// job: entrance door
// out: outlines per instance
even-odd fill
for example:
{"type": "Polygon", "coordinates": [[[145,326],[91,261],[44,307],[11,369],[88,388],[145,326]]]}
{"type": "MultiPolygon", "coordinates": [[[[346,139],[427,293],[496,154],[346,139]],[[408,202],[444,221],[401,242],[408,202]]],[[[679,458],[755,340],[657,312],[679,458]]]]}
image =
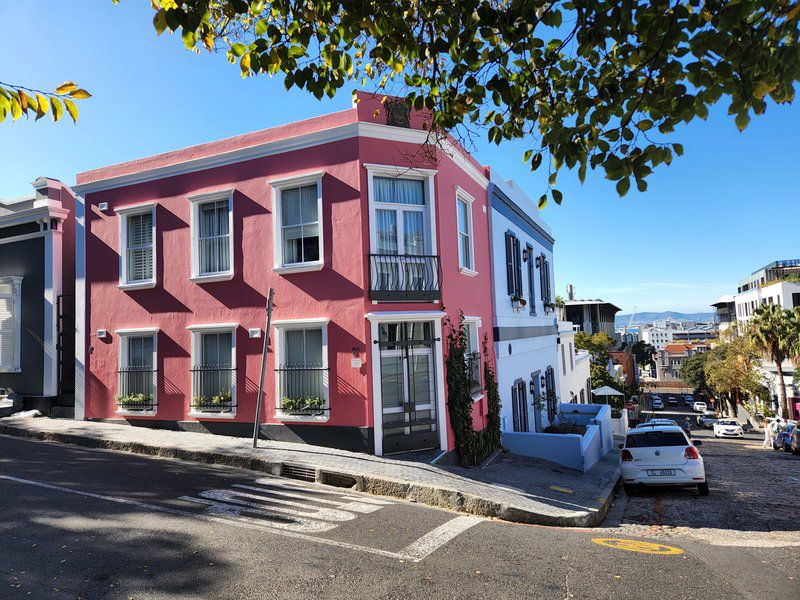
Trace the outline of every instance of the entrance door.
{"type": "Polygon", "coordinates": [[[383,442],[383,453],[387,454],[435,448],[439,446],[436,399],[435,362],[434,350],[435,344],[433,322],[379,323],[379,339],[383,442]]]}

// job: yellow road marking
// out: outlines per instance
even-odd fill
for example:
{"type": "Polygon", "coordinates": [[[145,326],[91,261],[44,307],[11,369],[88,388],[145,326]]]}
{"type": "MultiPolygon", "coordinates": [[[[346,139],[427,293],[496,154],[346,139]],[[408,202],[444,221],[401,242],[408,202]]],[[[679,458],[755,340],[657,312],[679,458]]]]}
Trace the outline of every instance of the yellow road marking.
{"type": "Polygon", "coordinates": [[[571,489],[554,485],[549,487],[551,488],[549,489],[556,491],[564,493],[572,494],[575,492],[571,489]]]}
{"type": "Polygon", "coordinates": [[[602,546],[628,551],[647,554],[668,555],[677,555],[685,553],[682,549],[665,545],[635,540],[615,538],[592,538],[593,542],[602,546]]]}

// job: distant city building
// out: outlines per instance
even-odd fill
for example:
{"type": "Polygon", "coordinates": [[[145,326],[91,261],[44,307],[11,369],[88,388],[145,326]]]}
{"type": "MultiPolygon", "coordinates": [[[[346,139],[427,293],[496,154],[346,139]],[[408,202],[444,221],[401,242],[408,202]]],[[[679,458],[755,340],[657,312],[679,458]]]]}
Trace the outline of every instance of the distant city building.
{"type": "Polygon", "coordinates": [[[680,379],[680,369],[684,361],[696,353],[708,351],[709,347],[707,344],[672,343],[665,346],[665,348],[658,353],[657,370],[657,379],[662,380],[680,379]]]}
{"type": "Polygon", "coordinates": [[[577,329],[590,335],[602,331],[614,339],[619,339],[615,333],[615,316],[621,309],[613,304],[600,299],[584,300],[574,300],[574,289],[569,285],[568,290],[568,298],[564,304],[564,309],[566,320],[571,322],[579,328],[577,329]]]}
{"type": "Polygon", "coordinates": [[[673,335],[672,329],[665,328],[661,327],[651,326],[649,327],[644,327],[641,334],[642,340],[660,351],[664,349],[665,345],[673,341],[672,335],[673,335]]]}
{"type": "Polygon", "coordinates": [[[723,296],[716,302],[710,305],[716,309],[717,326],[720,332],[727,330],[736,323],[736,317],[735,296],[731,294],[728,294],[723,296]]]}

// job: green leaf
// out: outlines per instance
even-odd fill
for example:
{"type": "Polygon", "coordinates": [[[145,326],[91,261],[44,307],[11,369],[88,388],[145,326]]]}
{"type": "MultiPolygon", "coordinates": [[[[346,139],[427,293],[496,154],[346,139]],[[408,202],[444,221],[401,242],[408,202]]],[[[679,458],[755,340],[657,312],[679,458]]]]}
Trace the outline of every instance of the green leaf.
{"type": "Polygon", "coordinates": [[[653,121],[648,119],[643,119],[636,124],[636,127],[641,131],[646,131],[652,128],[653,126],[653,121]]]}
{"type": "Polygon", "coordinates": [[[51,110],[53,117],[54,121],[60,120],[63,114],[63,106],[60,100],[56,98],[51,98],[51,110]]]}
{"type": "Polygon", "coordinates": [[[543,210],[545,207],[547,203],[547,194],[543,194],[539,199],[537,203],[537,206],[539,210],[543,210]]]}
{"type": "Polygon", "coordinates": [[[240,43],[234,43],[231,47],[232,54],[236,57],[240,57],[246,52],[247,48],[246,44],[240,43]]]}
{"type": "Polygon", "coordinates": [[[261,19],[256,23],[255,30],[256,35],[261,36],[267,31],[268,27],[268,21],[265,19],[261,19]]]}
{"type": "Polygon", "coordinates": [[[625,196],[629,190],[630,186],[630,182],[629,178],[625,177],[625,178],[619,180],[616,185],[616,190],[620,197],[625,196]]]}
{"type": "Polygon", "coordinates": [[[553,189],[552,188],[551,193],[553,200],[557,203],[555,204],[561,205],[563,199],[563,195],[562,194],[559,190],[553,189]]]}
{"type": "Polygon", "coordinates": [[[87,99],[92,96],[89,92],[84,89],[78,89],[71,92],[70,91],[69,96],[74,99],[87,99]]]}
{"type": "Polygon", "coordinates": [[[740,132],[744,130],[748,125],[750,121],[750,115],[745,111],[737,114],[735,121],[737,127],[740,132]]]}
{"type": "Polygon", "coordinates": [[[77,89],[77,85],[71,81],[66,81],[61,84],[55,89],[54,93],[60,95],[64,95],[69,93],[77,89]]]}

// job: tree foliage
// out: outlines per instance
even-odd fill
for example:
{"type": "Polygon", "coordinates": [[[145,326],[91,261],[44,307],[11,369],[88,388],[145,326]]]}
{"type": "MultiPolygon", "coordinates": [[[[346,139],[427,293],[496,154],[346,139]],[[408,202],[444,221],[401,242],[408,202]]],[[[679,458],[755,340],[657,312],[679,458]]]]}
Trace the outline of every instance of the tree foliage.
{"type": "Polygon", "coordinates": [[[56,87],[54,91],[48,92],[11,84],[0,82],[0,122],[3,122],[9,115],[13,121],[25,116],[35,116],[36,121],[48,114],[52,116],[53,122],[61,119],[65,111],[73,121],[77,122],[79,112],[75,101],[90,98],[91,94],[71,81],[66,81],[56,87]]]}
{"type": "Polygon", "coordinates": [[[756,368],[759,364],[760,356],[759,352],[749,337],[734,335],[728,340],[722,342],[707,352],[703,370],[708,388],[727,401],[729,416],[735,416],[735,406],[732,398],[741,390],[757,396],[766,393],[762,377],[756,368]]]}
{"type": "Polygon", "coordinates": [[[404,97],[410,107],[429,110],[429,127],[434,134],[459,130],[465,140],[480,127],[492,142],[523,138],[529,146],[523,157],[532,170],[547,169],[550,189],[539,200],[542,207],[550,197],[559,204],[563,195],[552,187],[561,168],[576,169],[582,182],[588,169],[601,169],[624,196],[633,182],[643,192],[653,168],[669,163],[684,150],[671,136],[681,124],[708,117],[711,105],[724,101],[739,130],[746,129],[752,114],[764,114],[769,102],[791,103],[800,74],[799,4],[792,0],[525,0],[462,0],[454,4],[428,0],[341,0],[295,2],[288,0],[152,0],[156,32],[179,32],[187,49],[225,50],[230,63],[237,63],[243,75],[283,75],[286,88],[298,87],[318,97],[332,96],[349,82],[404,97]]]}
{"type": "Polygon", "coordinates": [[[590,351],[592,362],[606,366],[610,358],[609,352],[616,344],[614,340],[604,332],[598,332],[592,335],[580,331],[575,334],[575,348],[590,351]]]}
{"type": "Polygon", "coordinates": [[[655,358],[657,351],[655,347],[642,340],[639,340],[632,345],[631,351],[638,365],[649,366],[655,368],[655,358]]]}
{"type": "Polygon", "coordinates": [[[684,360],[680,367],[680,378],[696,392],[706,392],[708,389],[704,368],[708,354],[704,352],[696,352],[684,360]]]}
{"type": "Polygon", "coordinates": [[[788,310],[774,304],[762,304],[755,309],[754,315],[749,324],[748,335],[754,346],[768,360],[775,364],[777,373],[780,408],[783,418],[788,419],[790,416],[782,363],[789,358],[793,356],[800,345],[800,309],[788,310]]]}

